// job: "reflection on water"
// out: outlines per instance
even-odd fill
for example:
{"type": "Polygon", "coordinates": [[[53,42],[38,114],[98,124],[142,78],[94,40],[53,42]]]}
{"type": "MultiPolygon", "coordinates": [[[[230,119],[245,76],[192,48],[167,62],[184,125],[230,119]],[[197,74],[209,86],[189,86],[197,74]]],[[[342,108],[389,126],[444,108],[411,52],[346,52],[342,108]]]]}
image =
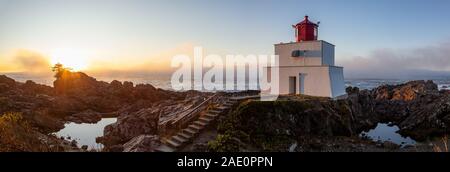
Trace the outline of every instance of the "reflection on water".
{"type": "Polygon", "coordinates": [[[387,124],[381,123],[379,124],[378,124],[376,128],[371,130],[368,132],[364,132],[364,134],[368,136],[374,140],[375,141],[390,141],[397,144],[402,145],[413,145],[417,142],[408,137],[404,137],[397,133],[396,132],[400,129],[396,126],[390,126],[387,124]]]}
{"type": "Polygon", "coordinates": [[[117,121],[117,118],[103,118],[102,120],[95,124],[90,124],[82,123],[84,124],[69,123],[65,124],[65,128],[55,133],[58,137],[71,137],[72,140],[76,140],[78,142],[78,146],[86,145],[91,149],[93,148],[98,149],[102,148],[102,145],[95,142],[96,138],[96,137],[103,136],[104,127],[117,121]]]}

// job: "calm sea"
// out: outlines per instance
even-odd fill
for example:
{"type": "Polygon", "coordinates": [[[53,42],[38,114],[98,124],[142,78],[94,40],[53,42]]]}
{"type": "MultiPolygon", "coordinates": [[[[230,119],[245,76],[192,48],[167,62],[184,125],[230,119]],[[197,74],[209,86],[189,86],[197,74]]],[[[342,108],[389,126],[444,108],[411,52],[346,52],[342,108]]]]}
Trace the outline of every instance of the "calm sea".
{"type": "MultiPolygon", "coordinates": [[[[158,88],[171,90],[171,85],[170,76],[164,75],[154,75],[148,76],[142,75],[140,76],[113,76],[115,77],[107,76],[94,76],[97,80],[101,81],[110,82],[114,80],[123,81],[130,81],[136,84],[150,84],[158,88]]],[[[425,80],[423,79],[346,79],[345,82],[346,86],[351,86],[358,87],[361,89],[372,89],[385,84],[391,85],[395,85],[407,82],[413,80],[425,80]]],[[[24,82],[28,80],[32,80],[38,83],[47,85],[52,86],[53,84],[54,78],[50,76],[43,77],[39,77],[23,74],[6,74],[7,76],[15,79],[20,82],[24,82]]],[[[434,81],[438,85],[439,89],[450,89],[450,78],[441,78],[439,79],[429,79],[434,81]]],[[[247,85],[255,85],[255,83],[251,83],[247,85]]]]}

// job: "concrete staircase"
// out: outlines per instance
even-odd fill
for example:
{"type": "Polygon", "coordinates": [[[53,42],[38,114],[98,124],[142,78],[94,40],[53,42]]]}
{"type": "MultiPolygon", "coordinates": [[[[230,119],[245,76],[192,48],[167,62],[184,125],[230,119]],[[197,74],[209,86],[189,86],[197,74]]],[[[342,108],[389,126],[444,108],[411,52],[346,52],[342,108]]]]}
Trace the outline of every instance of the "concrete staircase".
{"type": "Polygon", "coordinates": [[[154,150],[160,152],[174,152],[181,148],[191,141],[206,127],[212,122],[216,120],[219,115],[223,114],[230,109],[240,100],[235,98],[230,98],[224,103],[212,109],[208,110],[205,114],[200,116],[200,117],[185,128],[180,131],[175,135],[167,139],[162,140],[163,144],[159,147],[154,150]]]}

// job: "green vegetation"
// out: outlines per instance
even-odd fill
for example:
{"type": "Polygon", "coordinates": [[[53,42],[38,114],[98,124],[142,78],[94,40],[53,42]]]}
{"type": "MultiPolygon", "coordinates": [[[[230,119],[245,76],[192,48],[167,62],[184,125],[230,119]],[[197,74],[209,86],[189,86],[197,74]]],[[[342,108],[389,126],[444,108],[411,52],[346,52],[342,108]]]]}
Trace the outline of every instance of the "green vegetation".
{"type": "Polygon", "coordinates": [[[278,101],[247,101],[242,103],[234,110],[218,123],[218,131],[219,135],[216,140],[210,143],[209,147],[211,151],[231,151],[235,150],[246,151],[268,151],[272,152],[283,151],[287,151],[293,144],[311,136],[317,137],[340,136],[350,136],[353,134],[352,125],[352,116],[351,109],[346,101],[335,101],[328,98],[299,95],[282,96],[278,101]]]}
{"type": "Polygon", "coordinates": [[[52,71],[55,72],[54,78],[55,77],[57,79],[61,78],[64,72],[73,70],[71,68],[67,68],[62,65],[63,64],[58,63],[56,64],[52,67],[52,71]]]}
{"type": "Polygon", "coordinates": [[[208,150],[212,152],[238,152],[239,150],[239,144],[235,142],[237,141],[232,139],[234,138],[229,134],[219,134],[216,139],[217,140],[210,141],[208,144],[208,150]]]}
{"type": "Polygon", "coordinates": [[[225,120],[218,123],[218,132],[221,133],[216,140],[209,143],[209,147],[210,151],[236,151],[240,149],[248,149],[242,146],[244,145],[249,145],[253,148],[264,151],[276,151],[283,150],[295,141],[289,132],[294,129],[296,124],[295,117],[306,110],[311,108],[314,106],[308,101],[294,101],[283,100],[279,101],[247,101],[243,103],[235,110],[229,114],[225,120]]]}
{"type": "Polygon", "coordinates": [[[37,133],[33,129],[30,124],[26,121],[20,113],[7,113],[0,116],[0,152],[11,152],[34,151],[50,151],[50,148],[45,144],[41,142],[37,133]]]}

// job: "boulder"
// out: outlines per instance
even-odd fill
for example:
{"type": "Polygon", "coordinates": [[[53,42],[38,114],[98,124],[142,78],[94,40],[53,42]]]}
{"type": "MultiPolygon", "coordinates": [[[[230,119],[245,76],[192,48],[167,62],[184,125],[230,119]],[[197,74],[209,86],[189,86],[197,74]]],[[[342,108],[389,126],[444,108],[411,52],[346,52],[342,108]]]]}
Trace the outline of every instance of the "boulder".
{"type": "Polygon", "coordinates": [[[70,146],[75,147],[77,147],[78,144],[76,140],[73,140],[70,142],[70,146]]]}
{"type": "Polygon", "coordinates": [[[52,89],[51,87],[44,85],[38,84],[33,81],[29,80],[28,79],[25,83],[20,85],[20,89],[22,89],[24,94],[35,95],[53,95],[54,93],[53,87],[52,89]]]}
{"type": "Polygon", "coordinates": [[[80,72],[77,72],[63,71],[59,78],[56,79],[53,84],[57,94],[64,95],[84,95],[82,96],[93,95],[98,94],[102,86],[105,86],[107,83],[97,81],[96,79],[89,76],[84,73],[80,72]]]}
{"type": "Polygon", "coordinates": [[[98,142],[103,144],[106,146],[111,146],[124,143],[137,136],[144,134],[156,134],[158,129],[158,125],[160,110],[158,109],[146,108],[148,109],[143,109],[129,115],[123,116],[119,116],[117,122],[109,125],[105,127],[104,132],[104,136],[97,139],[98,142]]]}
{"type": "Polygon", "coordinates": [[[411,81],[404,84],[396,85],[395,86],[389,85],[384,85],[374,89],[372,92],[374,95],[375,99],[380,100],[394,100],[411,101],[417,98],[421,95],[438,92],[438,86],[431,81],[425,81],[421,80],[423,81],[411,81]]]}
{"type": "Polygon", "coordinates": [[[388,149],[396,149],[400,148],[400,145],[394,143],[390,141],[385,141],[382,143],[382,147],[388,149]]]}
{"type": "Polygon", "coordinates": [[[100,113],[94,111],[89,109],[90,110],[88,110],[74,114],[71,115],[67,117],[66,118],[67,121],[74,122],[78,124],[85,123],[89,123],[93,124],[96,123],[101,120],[102,116],[100,113]]]}
{"type": "Polygon", "coordinates": [[[358,87],[347,87],[346,89],[346,93],[350,95],[351,94],[356,94],[360,92],[358,91],[360,91],[358,87]]]}
{"type": "Polygon", "coordinates": [[[11,87],[16,85],[16,81],[14,79],[10,78],[5,75],[0,75],[0,84],[4,84],[10,86],[11,86],[11,87]]]}
{"type": "Polygon", "coordinates": [[[114,89],[121,89],[123,86],[121,82],[116,80],[114,80],[110,83],[110,87],[112,87],[114,89]]]}

